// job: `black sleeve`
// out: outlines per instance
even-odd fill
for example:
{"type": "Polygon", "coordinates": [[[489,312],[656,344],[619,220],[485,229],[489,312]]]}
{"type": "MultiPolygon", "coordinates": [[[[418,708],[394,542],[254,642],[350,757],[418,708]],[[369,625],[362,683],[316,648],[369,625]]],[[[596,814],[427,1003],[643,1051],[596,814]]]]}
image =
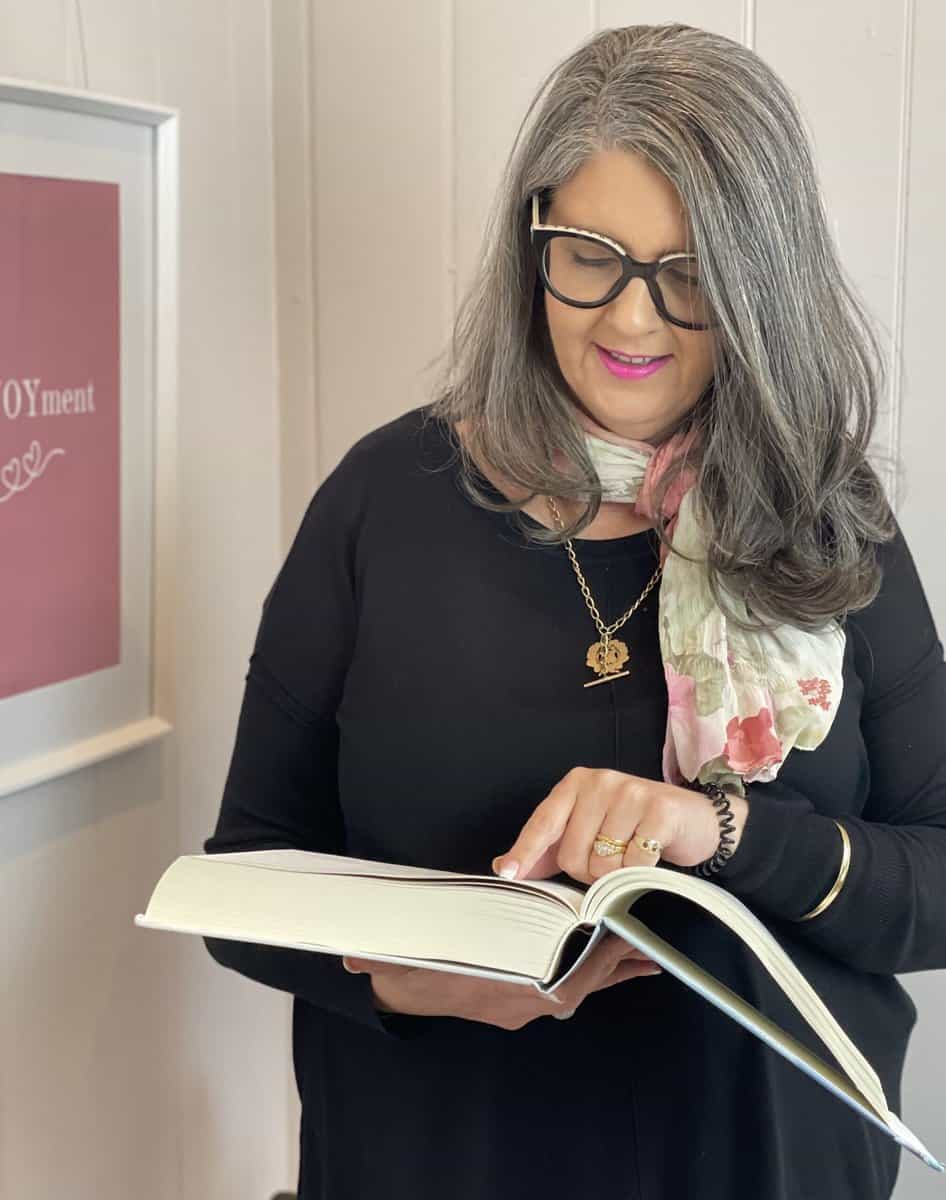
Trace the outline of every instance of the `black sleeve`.
{"type": "MultiPolygon", "coordinates": [[[[946,665],[932,615],[907,544],[898,526],[895,539],[877,549],[885,580],[873,604],[847,617],[847,636],[854,638],[858,673],[866,684],[860,722],[870,764],[870,791],[861,817],[838,817],[850,835],[852,854],[849,872],[841,892],[821,915],[792,926],[794,933],[851,966],[863,971],[890,974],[946,967],[946,665]]],[[[713,878],[763,913],[793,921],[816,906],[837,879],[843,844],[833,819],[816,811],[805,796],[777,780],[747,786],[749,809],[743,836],[734,856],[713,878]]]]}
{"type": "MultiPolygon", "coordinates": [[[[265,600],[248,670],[233,750],[215,831],[204,844],[206,854],[289,847],[331,853],[344,851],[344,825],[338,798],[336,712],[355,636],[356,616],[352,563],[361,499],[355,466],[357,455],[353,450],[315,493],[280,572],[265,600]]],[[[384,1033],[401,1036],[422,1027],[422,1018],[383,1016],[376,1011],[369,975],[346,973],[339,956],[205,937],[206,948],[217,962],[261,983],[290,993],[384,1033]]]]}

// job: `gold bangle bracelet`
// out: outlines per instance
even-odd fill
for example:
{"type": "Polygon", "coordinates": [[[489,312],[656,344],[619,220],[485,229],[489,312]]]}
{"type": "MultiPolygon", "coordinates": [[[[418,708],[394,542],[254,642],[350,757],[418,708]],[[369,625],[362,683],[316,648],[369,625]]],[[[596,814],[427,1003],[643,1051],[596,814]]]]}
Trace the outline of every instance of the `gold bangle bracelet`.
{"type": "Polygon", "coordinates": [[[835,820],[835,823],[840,831],[843,843],[842,857],[838,875],[832,887],[828,893],[816,907],[803,916],[796,919],[798,921],[806,921],[815,917],[824,912],[837,896],[842,888],[849,870],[851,859],[851,844],[849,835],[845,827],[835,820]]]}

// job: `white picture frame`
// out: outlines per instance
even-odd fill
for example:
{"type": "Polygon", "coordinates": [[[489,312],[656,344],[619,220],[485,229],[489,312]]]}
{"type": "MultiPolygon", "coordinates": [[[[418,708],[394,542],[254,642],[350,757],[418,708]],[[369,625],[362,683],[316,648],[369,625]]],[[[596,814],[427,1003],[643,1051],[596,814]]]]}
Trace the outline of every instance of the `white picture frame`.
{"type": "Polygon", "coordinates": [[[121,605],[122,661],[117,666],[0,699],[0,797],[16,793],[165,737],[174,727],[174,620],[178,369],[179,179],[179,110],[0,76],[0,170],[70,178],[109,179],[127,185],[133,219],[121,222],[121,327],[122,331],[121,398],[121,605]],[[126,315],[135,312],[135,336],[127,340],[141,351],[126,364],[126,315]],[[139,266],[134,287],[126,293],[126,263],[139,266]],[[134,404],[134,420],[126,420],[126,405],[134,404]],[[125,387],[131,371],[137,386],[125,387]]]}

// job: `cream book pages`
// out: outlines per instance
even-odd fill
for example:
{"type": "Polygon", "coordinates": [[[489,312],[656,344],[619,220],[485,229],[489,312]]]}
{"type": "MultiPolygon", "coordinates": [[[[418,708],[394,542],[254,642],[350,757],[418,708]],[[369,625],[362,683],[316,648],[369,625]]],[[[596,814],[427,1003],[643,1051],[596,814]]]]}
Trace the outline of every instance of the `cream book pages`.
{"type": "Polygon", "coordinates": [[[139,926],[338,955],[344,954],[531,985],[548,994],[568,980],[601,938],[612,932],[646,952],[668,972],[731,1017],[937,1171],[944,1168],[888,1108],[878,1076],[767,928],[743,903],[712,882],[667,867],[636,867],[612,871],[586,890],[551,881],[507,881],[494,876],[468,875],[289,849],[178,857],[158,881],[145,912],[134,919],[139,926]],[[636,900],[654,889],[672,893],[706,909],[748,946],[835,1058],[840,1070],[828,1064],[630,914],[636,900]]]}

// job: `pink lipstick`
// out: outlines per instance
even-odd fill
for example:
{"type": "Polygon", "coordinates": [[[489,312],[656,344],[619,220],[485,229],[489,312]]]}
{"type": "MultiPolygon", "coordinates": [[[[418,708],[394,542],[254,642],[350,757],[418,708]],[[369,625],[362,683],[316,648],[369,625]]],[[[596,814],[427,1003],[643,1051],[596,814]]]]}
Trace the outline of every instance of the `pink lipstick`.
{"type": "Polygon", "coordinates": [[[596,344],[595,349],[602,364],[612,375],[626,379],[642,379],[655,373],[671,359],[672,355],[661,356],[644,365],[635,365],[621,361],[596,344]]]}

